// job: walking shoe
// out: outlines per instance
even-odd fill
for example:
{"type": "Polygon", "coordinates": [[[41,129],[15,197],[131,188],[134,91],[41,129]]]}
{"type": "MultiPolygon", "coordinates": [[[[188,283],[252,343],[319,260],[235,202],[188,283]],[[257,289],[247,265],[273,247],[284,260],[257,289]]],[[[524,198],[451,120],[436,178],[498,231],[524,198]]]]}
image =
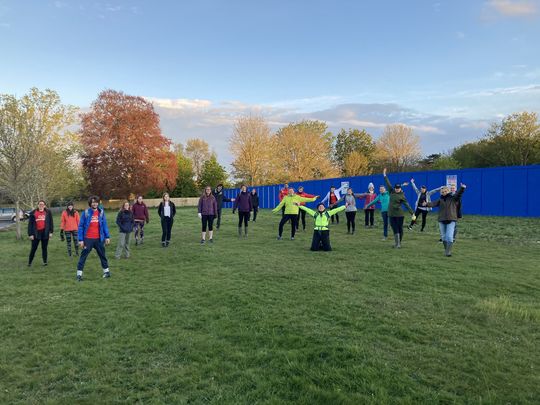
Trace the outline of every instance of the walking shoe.
{"type": "Polygon", "coordinates": [[[414,228],[410,225],[408,225],[407,228],[408,230],[412,230],[414,228]]]}
{"type": "Polygon", "coordinates": [[[76,277],[76,281],[81,282],[83,281],[83,279],[81,275],[77,275],[76,277]]]}
{"type": "Polygon", "coordinates": [[[290,240],[295,240],[295,238],[293,237],[291,237],[290,240]]]}
{"type": "Polygon", "coordinates": [[[166,247],[166,243],[164,242],[162,242],[162,246],[163,248],[166,247]]]}
{"type": "Polygon", "coordinates": [[[283,237],[279,236],[278,235],[277,240],[282,240],[282,238],[283,237]]]}
{"type": "Polygon", "coordinates": [[[109,271],[108,271],[104,273],[102,277],[105,278],[110,278],[110,276],[111,276],[109,271]]]}
{"type": "Polygon", "coordinates": [[[28,263],[28,265],[26,266],[31,267],[32,263],[28,263]]]}
{"type": "Polygon", "coordinates": [[[386,241],[387,239],[387,237],[383,237],[382,240],[382,241],[386,241]]]}
{"type": "Polygon", "coordinates": [[[44,267],[48,265],[47,261],[46,263],[45,261],[43,264],[44,267]]]}
{"type": "Polygon", "coordinates": [[[200,244],[205,244],[205,240],[203,239],[201,239],[200,244]]]}

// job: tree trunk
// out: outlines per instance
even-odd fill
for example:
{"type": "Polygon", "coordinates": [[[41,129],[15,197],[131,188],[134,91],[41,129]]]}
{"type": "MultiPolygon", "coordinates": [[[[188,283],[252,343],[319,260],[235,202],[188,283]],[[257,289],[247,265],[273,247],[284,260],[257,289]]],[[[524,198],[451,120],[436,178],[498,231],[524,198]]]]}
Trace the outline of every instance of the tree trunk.
{"type": "Polygon", "coordinates": [[[21,240],[22,236],[21,231],[21,222],[19,217],[20,207],[20,203],[19,199],[16,199],[16,211],[15,215],[16,227],[16,236],[17,240],[21,240]]]}

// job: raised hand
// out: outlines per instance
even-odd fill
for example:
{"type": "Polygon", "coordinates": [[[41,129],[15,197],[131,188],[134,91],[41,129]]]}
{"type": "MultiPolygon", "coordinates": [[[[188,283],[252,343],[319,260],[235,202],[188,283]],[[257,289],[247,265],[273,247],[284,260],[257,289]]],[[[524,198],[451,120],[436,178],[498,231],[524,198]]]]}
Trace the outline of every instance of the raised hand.
{"type": "Polygon", "coordinates": [[[465,189],[467,186],[465,184],[461,183],[460,186],[465,189]]]}
{"type": "Polygon", "coordinates": [[[387,170],[385,167],[383,170],[383,176],[386,176],[387,174],[387,170]]]}
{"type": "Polygon", "coordinates": [[[411,178],[410,182],[412,183],[416,182],[414,180],[414,178],[411,178]]]}

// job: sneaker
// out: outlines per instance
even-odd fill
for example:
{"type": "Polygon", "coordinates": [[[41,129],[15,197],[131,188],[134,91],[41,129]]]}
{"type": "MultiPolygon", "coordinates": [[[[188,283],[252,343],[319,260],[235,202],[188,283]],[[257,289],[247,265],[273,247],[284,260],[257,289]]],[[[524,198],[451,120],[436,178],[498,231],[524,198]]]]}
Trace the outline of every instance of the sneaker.
{"type": "Polygon", "coordinates": [[[32,263],[28,263],[28,265],[26,266],[31,267],[32,263]]]}
{"type": "Polygon", "coordinates": [[[201,239],[200,244],[205,244],[205,240],[203,239],[201,239]]]}
{"type": "Polygon", "coordinates": [[[408,225],[410,226],[407,226],[408,231],[409,230],[412,230],[413,229],[412,226],[408,225]]]}
{"type": "Polygon", "coordinates": [[[77,275],[76,277],[76,281],[81,282],[83,281],[83,279],[81,275],[77,275]]]}
{"type": "Polygon", "coordinates": [[[387,237],[383,237],[382,240],[382,241],[386,241],[387,239],[387,237]]]}
{"type": "Polygon", "coordinates": [[[104,273],[102,277],[105,278],[110,278],[111,276],[109,271],[108,271],[104,273]]]}
{"type": "Polygon", "coordinates": [[[282,238],[283,237],[279,236],[278,235],[277,240],[282,240],[282,238]]]}
{"type": "Polygon", "coordinates": [[[290,240],[292,240],[292,241],[296,239],[293,237],[291,237],[290,240]]]}
{"type": "Polygon", "coordinates": [[[47,261],[46,263],[45,261],[43,264],[44,267],[48,265],[47,261]]]}

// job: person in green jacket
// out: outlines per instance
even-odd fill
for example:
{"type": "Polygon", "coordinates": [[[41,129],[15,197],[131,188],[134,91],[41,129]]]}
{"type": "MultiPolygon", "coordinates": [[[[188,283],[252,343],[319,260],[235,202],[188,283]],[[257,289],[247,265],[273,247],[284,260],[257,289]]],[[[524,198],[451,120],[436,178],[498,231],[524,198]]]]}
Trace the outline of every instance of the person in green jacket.
{"type": "Polygon", "coordinates": [[[390,193],[390,196],[388,210],[388,216],[390,219],[390,224],[393,230],[395,243],[393,248],[401,248],[401,243],[403,235],[404,212],[400,206],[405,205],[407,209],[412,216],[412,221],[416,220],[414,213],[403,192],[400,183],[392,185],[387,176],[387,171],[384,167],[383,173],[385,181],[390,193]]]}
{"type": "Polygon", "coordinates": [[[370,203],[365,207],[367,208],[379,202],[380,202],[381,206],[381,214],[383,221],[383,240],[387,240],[388,234],[388,208],[390,200],[390,193],[387,191],[385,186],[381,185],[379,189],[379,195],[370,203]]]}
{"type": "Polygon", "coordinates": [[[272,210],[273,213],[280,211],[283,206],[284,209],[282,218],[279,224],[279,233],[277,239],[281,241],[283,230],[284,224],[290,220],[291,222],[291,240],[294,240],[297,224],[299,209],[297,203],[304,202],[311,202],[316,200],[319,196],[316,196],[311,198],[303,197],[296,195],[293,188],[289,186],[288,191],[288,195],[283,198],[277,207],[272,210]]]}
{"type": "Polygon", "coordinates": [[[329,237],[329,223],[331,216],[345,210],[347,206],[343,206],[327,211],[323,202],[317,205],[317,211],[312,210],[304,206],[299,206],[299,208],[307,213],[314,218],[315,225],[310,251],[317,251],[321,250],[328,251],[332,250],[329,237]]]}

